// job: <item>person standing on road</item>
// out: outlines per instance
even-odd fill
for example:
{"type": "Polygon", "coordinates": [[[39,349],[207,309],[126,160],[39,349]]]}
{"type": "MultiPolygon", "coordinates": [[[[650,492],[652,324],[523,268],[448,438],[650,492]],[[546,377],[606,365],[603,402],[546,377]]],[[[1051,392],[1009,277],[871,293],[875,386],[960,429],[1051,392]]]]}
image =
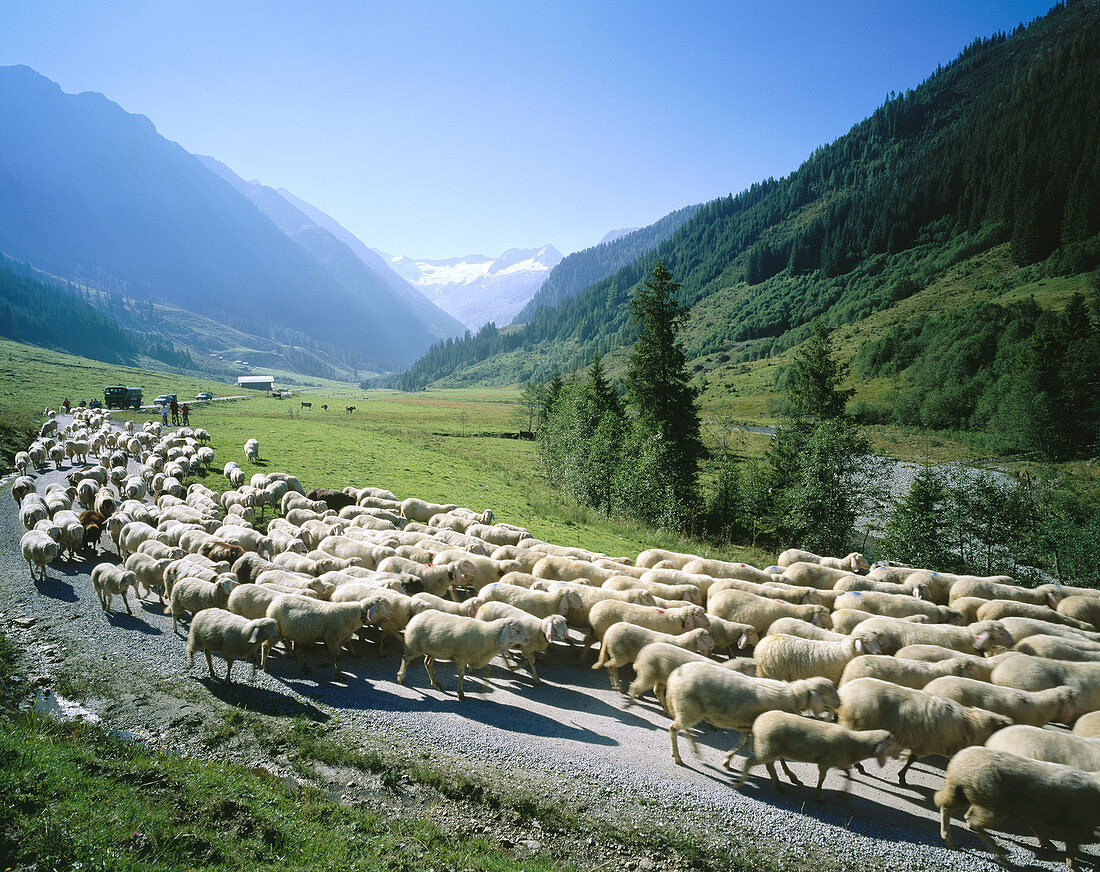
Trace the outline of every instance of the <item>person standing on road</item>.
{"type": "Polygon", "coordinates": [[[166,402],[161,405],[160,411],[162,419],[162,425],[166,427],[168,424],[168,419],[170,408],[166,402]]]}
{"type": "Polygon", "coordinates": [[[182,424],[185,426],[189,426],[189,417],[190,409],[189,405],[186,403],[180,407],[180,412],[182,416],[182,424]]]}
{"type": "Polygon", "coordinates": [[[174,426],[180,424],[179,413],[179,406],[177,400],[173,397],[170,401],[170,410],[172,418],[172,423],[174,426]]]}
{"type": "Polygon", "coordinates": [[[65,398],[61,406],[65,414],[69,414],[70,412],[71,404],[69,399],[65,398]]]}

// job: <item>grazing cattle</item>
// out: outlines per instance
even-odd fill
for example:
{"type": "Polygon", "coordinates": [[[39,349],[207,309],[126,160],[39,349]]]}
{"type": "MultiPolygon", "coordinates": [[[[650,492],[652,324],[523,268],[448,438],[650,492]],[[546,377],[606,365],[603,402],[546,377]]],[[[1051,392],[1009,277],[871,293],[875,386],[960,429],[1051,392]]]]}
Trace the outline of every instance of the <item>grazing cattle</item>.
{"type": "Polygon", "coordinates": [[[309,402],[301,402],[301,409],[311,409],[313,403],[309,402]]]}
{"type": "Polygon", "coordinates": [[[356,408],[355,406],[351,405],[347,405],[344,410],[348,413],[354,412],[356,408]]]}

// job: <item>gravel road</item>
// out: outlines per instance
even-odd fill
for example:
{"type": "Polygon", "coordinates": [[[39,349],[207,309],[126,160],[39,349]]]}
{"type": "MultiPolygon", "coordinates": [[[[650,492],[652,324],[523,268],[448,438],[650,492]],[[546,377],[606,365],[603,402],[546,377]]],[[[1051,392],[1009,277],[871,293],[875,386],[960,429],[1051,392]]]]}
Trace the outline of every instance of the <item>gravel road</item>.
{"type": "MultiPolygon", "coordinates": [[[[733,735],[707,728],[699,733],[702,758],[693,758],[682,743],[687,767],[677,767],[671,759],[666,717],[652,698],[627,709],[605,675],[577,665],[574,653],[561,647],[538,666],[544,684],[535,687],[523,671],[514,675],[494,665],[489,678],[467,678],[465,703],[455,699],[455,673],[448,663],[436,667],[445,692],[434,692],[420,663],[411,664],[406,687],[395,684],[398,645],[391,644],[387,657],[343,658],[344,678],[336,682],[320,648],[312,657],[313,675],[306,678],[291,659],[274,655],[270,672],[250,680],[247,664],[237,664],[233,687],[208,679],[203,657],[189,671],[184,645],[159,603],[136,601],[133,615],[102,612],[89,581],[90,563],[57,562],[50,567],[46,584],[33,584],[17,549],[21,530],[12,503],[0,516],[0,627],[30,653],[28,679],[46,688],[60,680],[80,690],[82,703],[109,726],[176,753],[212,754],[200,740],[224,721],[221,714],[235,708],[278,719],[301,715],[338,725],[338,735],[357,748],[374,748],[425,765],[475,770],[499,787],[505,785],[627,833],[671,832],[711,848],[735,847],[754,867],[753,857],[777,868],[971,870],[999,868],[958,819],[954,828],[960,852],[943,849],[931,795],[942,783],[942,767],[923,762],[912,768],[908,790],[897,785],[897,761],[865,778],[854,773],[851,795],[841,796],[845,778],[834,771],[825,782],[826,803],[815,804],[811,786],[777,794],[760,768],[741,791],[732,790],[720,763],[733,735]]],[[[410,784],[382,801],[378,784],[327,785],[338,799],[387,805],[395,814],[438,802],[410,784]]],[[[1062,868],[1053,854],[1036,861],[1030,835],[999,838],[1026,869],[1062,868]]],[[[246,765],[286,766],[239,740],[223,747],[220,753],[246,765]]],[[[661,858],[611,858],[606,868],[679,868],[661,858]]],[[[478,809],[443,810],[460,831],[478,830],[478,809]]],[[[518,836],[531,848],[559,837],[534,830],[518,836]]],[[[816,767],[796,763],[791,766],[810,786],[816,782],[816,767]]],[[[70,469],[39,475],[38,491],[70,469]]],[[[604,859],[594,846],[586,869],[604,859]]]]}

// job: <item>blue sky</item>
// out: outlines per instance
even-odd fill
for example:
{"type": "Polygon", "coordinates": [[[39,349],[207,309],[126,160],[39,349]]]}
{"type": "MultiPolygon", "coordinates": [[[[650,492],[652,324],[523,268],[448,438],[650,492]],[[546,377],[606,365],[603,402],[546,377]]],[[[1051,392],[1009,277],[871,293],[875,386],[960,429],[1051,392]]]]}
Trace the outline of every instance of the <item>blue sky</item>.
{"type": "Polygon", "coordinates": [[[244,177],[287,189],[331,214],[370,245],[400,255],[443,257],[552,244],[565,253],[593,245],[611,228],[646,225],[676,208],[741,190],[759,179],[791,172],[817,146],[830,142],[882,103],[888,92],[912,88],[971,41],[1044,14],[1051,0],[929,0],[925,2],[736,2],[599,2],[354,2],[350,0],[159,2],[140,0],[5,0],[0,5],[0,65],[25,63],[71,92],[100,91],[129,111],[148,115],[162,134],[193,152],[214,155],[244,177]]]}

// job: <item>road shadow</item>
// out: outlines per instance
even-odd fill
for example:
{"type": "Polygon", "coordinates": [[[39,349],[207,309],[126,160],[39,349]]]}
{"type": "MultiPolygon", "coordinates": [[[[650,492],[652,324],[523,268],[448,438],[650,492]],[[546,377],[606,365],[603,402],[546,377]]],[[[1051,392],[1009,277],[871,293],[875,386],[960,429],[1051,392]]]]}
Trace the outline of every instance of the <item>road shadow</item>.
{"type": "Polygon", "coordinates": [[[106,613],[107,620],[111,625],[122,629],[131,630],[135,630],[147,635],[164,635],[162,630],[149,624],[138,616],[128,614],[124,612],[111,611],[106,613]]]}
{"type": "Polygon", "coordinates": [[[412,715],[428,713],[449,713],[509,732],[609,746],[619,744],[614,739],[522,707],[512,700],[498,701],[491,695],[507,690],[514,692],[517,688],[503,686],[503,669],[494,671],[492,679],[467,673],[463,683],[465,700],[457,700],[457,676],[436,664],[437,675],[444,689],[440,692],[432,689],[422,665],[411,663],[405,686],[420,695],[413,697],[391,692],[386,685],[394,686],[398,662],[396,657],[387,665],[385,678],[369,675],[361,662],[341,660],[342,677],[334,680],[331,666],[327,661],[309,662],[313,675],[305,676],[292,658],[281,658],[277,661],[269,660],[269,673],[296,694],[331,707],[354,710],[381,710],[412,715]]]}
{"type": "MultiPolygon", "coordinates": [[[[317,722],[327,722],[331,716],[309,703],[288,694],[282,693],[239,680],[239,675],[231,684],[217,678],[211,679],[208,673],[197,679],[214,696],[228,705],[258,713],[282,717],[305,717],[317,722]]],[[[252,667],[246,664],[244,668],[249,675],[252,667]]],[[[240,669],[243,665],[236,663],[235,670],[240,669]]],[[[223,667],[225,661],[220,661],[223,667]]]]}
{"type": "Polygon", "coordinates": [[[79,597],[73,584],[60,578],[47,575],[46,580],[33,579],[33,584],[39,593],[56,600],[72,603],[78,601],[79,597]]]}

